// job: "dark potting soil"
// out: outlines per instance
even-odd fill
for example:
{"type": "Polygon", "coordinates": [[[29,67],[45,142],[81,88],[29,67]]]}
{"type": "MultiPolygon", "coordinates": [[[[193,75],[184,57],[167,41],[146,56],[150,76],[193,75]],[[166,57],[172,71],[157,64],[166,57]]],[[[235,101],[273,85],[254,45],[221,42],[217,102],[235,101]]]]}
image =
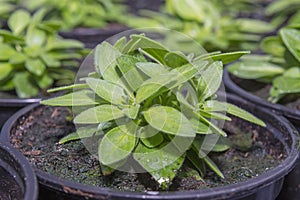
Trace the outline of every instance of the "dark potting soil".
{"type": "MultiPolygon", "coordinates": [[[[269,94],[271,89],[271,85],[260,82],[258,82],[254,80],[250,80],[242,79],[232,76],[229,77],[233,80],[234,84],[235,83],[240,87],[245,90],[253,94],[254,95],[259,97],[267,101],[270,96],[269,94]]],[[[281,99],[278,103],[290,108],[300,110],[300,94],[296,95],[297,94],[290,94],[292,95],[287,95],[285,98],[281,99]]]]}
{"type": "Polygon", "coordinates": [[[0,200],[19,200],[23,198],[23,194],[22,190],[20,186],[12,175],[8,172],[2,167],[0,167],[0,200]]]}
{"type": "MultiPolygon", "coordinates": [[[[70,142],[62,145],[58,144],[59,139],[74,130],[74,125],[69,121],[71,114],[70,109],[59,107],[51,107],[41,106],[36,108],[26,116],[21,117],[11,132],[11,143],[23,153],[33,166],[50,174],[69,180],[84,184],[102,187],[108,187],[124,191],[137,191],[158,190],[158,186],[148,173],[135,174],[117,171],[107,176],[102,176],[98,160],[87,151],[81,141],[70,142]]],[[[230,134],[229,138],[235,141],[233,147],[224,153],[212,154],[211,157],[219,166],[225,177],[224,179],[219,178],[216,174],[208,170],[208,172],[203,182],[189,166],[187,162],[185,163],[170,187],[170,190],[192,190],[203,189],[230,184],[246,180],[261,174],[279,164],[285,157],[283,146],[270,132],[260,127],[249,125],[249,123],[239,119],[233,118],[232,124],[225,124],[225,130],[230,134]],[[239,125],[236,127],[231,125],[239,125]]]]}

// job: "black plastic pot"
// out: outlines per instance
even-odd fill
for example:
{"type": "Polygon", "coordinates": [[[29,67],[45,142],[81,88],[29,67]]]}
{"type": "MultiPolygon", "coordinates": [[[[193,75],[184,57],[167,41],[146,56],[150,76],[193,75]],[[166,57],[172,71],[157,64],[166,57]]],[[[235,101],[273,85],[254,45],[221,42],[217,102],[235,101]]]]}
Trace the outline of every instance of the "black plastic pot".
{"type": "Polygon", "coordinates": [[[165,1],[166,0],[150,0],[152,1],[146,0],[126,0],[126,3],[129,7],[129,12],[136,14],[138,14],[138,11],[141,9],[146,9],[155,11],[159,11],[159,10],[161,6],[165,1]]]}
{"type": "MultiPolygon", "coordinates": [[[[255,200],[274,200],[280,192],[282,185],[284,176],[293,168],[298,156],[298,151],[296,148],[298,141],[294,133],[295,131],[293,127],[285,118],[275,115],[267,110],[252,104],[238,97],[230,95],[227,95],[227,100],[255,114],[265,121],[268,127],[267,128],[283,145],[287,154],[286,159],[279,165],[259,176],[236,184],[204,190],[189,191],[169,192],[157,192],[135,193],[117,191],[106,188],[102,188],[75,183],[48,174],[40,170],[36,169],[36,173],[39,181],[42,198],[53,199],[110,199],[195,199],[199,199],[203,200],[212,199],[232,199],[255,200]]],[[[10,138],[9,136],[11,131],[19,119],[23,116],[27,114],[33,109],[40,105],[36,104],[22,109],[9,119],[4,126],[0,135],[0,139],[9,142],[10,138]]]]}
{"type": "Polygon", "coordinates": [[[24,156],[19,152],[8,144],[0,143],[0,199],[3,200],[19,199],[28,200],[33,200],[37,199],[38,195],[38,186],[36,178],[32,168],[24,156]]]}
{"type": "Polygon", "coordinates": [[[69,31],[61,31],[59,34],[63,37],[67,39],[75,39],[80,41],[85,44],[86,49],[87,48],[95,48],[97,44],[98,44],[110,37],[114,35],[124,31],[128,29],[122,25],[114,24],[115,25],[110,25],[107,27],[103,29],[91,28],[77,28],[73,30],[69,31]]]}
{"type": "MultiPolygon", "coordinates": [[[[279,115],[284,115],[287,119],[291,121],[296,128],[300,133],[300,111],[278,104],[274,104],[266,101],[257,96],[256,96],[240,87],[233,81],[227,69],[225,69],[224,72],[223,80],[227,91],[236,94],[249,101],[263,107],[270,109],[274,114],[279,115]]],[[[298,160],[296,166],[285,178],[283,189],[280,195],[279,199],[284,200],[288,199],[291,200],[298,200],[300,197],[300,178],[299,180],[300,172],[300,160],[298,160]]]]}
{"type": "Polygon", "coordinates": [[[33,103],[38,103],[40,100],[40,98],[21,99],[17,98],[0,98],[0,130],[4,123],[16,112],[22,108],[33,103]]]}

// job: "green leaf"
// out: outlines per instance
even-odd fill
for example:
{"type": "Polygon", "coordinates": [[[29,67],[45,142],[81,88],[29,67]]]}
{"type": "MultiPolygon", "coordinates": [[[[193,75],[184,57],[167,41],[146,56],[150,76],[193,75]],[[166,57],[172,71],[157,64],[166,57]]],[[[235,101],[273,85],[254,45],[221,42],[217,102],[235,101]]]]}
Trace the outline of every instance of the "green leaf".
{"type": "Polygon", "coordinates": [[[206,101],[204,106],[206,111],[211,111],[209,112],[218,111],[224,111],[229,113],[230,114],[246,120],[258,125],[262,126],[266,126],[264,122],[256,117],[250,113],[234,105],[229,103],[221,102],[214,100],[208,100],[210,101],[206,101]]]}
{"type": "Polygon", "coordinates": [[[19,72],[14,75],[13,81],[18,97],[23,98],[27,98],[36,96],[38,94],[39,90],[36,85],[32,82],[32,78],[33,79],[28,72],[19,72]]]}
{"type": "Polygon", "coordinates": [[[6,78],[13,70],[13,66],[11,64],[7,63],[0,63],[0,80],[2,80],[6,78]]]}
{"type": "Polygon", "coordinates": [[[76,132],[68,134],[68,135],[59,140],[59,144],[62,144],[70,141],[79,140],[79,139],[91,137],[97,132],[98,128],[94,126],[89,126],[85,127],[81,127],[76,130],[76,132]]]}
{"type": "Polygon", "coordinates": [[[141,128],[140,134],[140,138],[144,145],[148,147],[149,148],[153,148],[159,146],[164,140],[164,139],[163,135],[159,132],[155,130],[155,132],[157,133],[153,134],[153,129],[145,128],[141,128]]]}
{"type": "Polygon", "coordinates": [[[285,49],[281,40],[278,36],[270,36],[263,39],[260,46],[263,51],[274,56],[281,57],[285,56],[284,55],[285,49]]]}
{"type": "Polygon", "coordinates": [[[133,34],[132,36],[131,34],[131,39],[124,48],[123,52],[126,53],[139,49],[139,48],[142,49],[150,55],[155,59],[162,63],[164,63],[164,57],[168,51],[165,47],[156,41],[147,37],[143,35],[141,35],[133,34]]]}
{"type": "Polygon", "coordinates": [[[121,52],[122,52],[125,46],[127,41],[126,37],[124,37],[120,38],[116,43],[115,41],[114,48],[115,48],[121,52]]]}
{"type": "Polygon", "coordinates": [[[10,79],[4,82],[1,82],[0,87],[0,91],[9,91],[14,89],[15,87],[12,79],[10,79]]]}
{"type": "Polygon", "coordinates": [[[39,59],[28,59],[27,61],[26,59],[25,65],[26,69],[30,72],[38,76],[41,76],[44,72],[46,68],[45,64],[39,59]]]}
{"type": "Polygon", "coordinates": [[[200,150],[199,153],[199,157],[203,159],[206,164],[216,173],[219,177],[224,178],[224,175],[223,174],[216,164],[207,156],[206,155],[205,153],[200,150]]]}
{"type": "Polygon", "coordinates": [[[169,149],[165,149],[161,147],[152,148],[148,148],[141,143],[139,143],[134,153],[134,158],[146,171],[150,173],[155,180],[159,183],[162,188],[166,189],[172,181],[176,175],[176,172],[179,170],[183,163],[185,155],[180,154],[176,148],[170,144],[169,149]]]}
{"type": "Polygon", "coordinates": [[[41,89],[46,89],[50,87],[51,85],[52,87],[53,82],[54,82],[52,78],[46,73],[44,73],[44,74],[40,76],[35,78],[38,85],[41,89]]]}
{"type": "Polygon", "coordinates": [[[186,55],[181,54],[181,52],[171,52],[167,53],[164,57],[164,60],[167,66],[172,67],[170,68],[175,68],[180,67],[188,63],[188,61],[185,56],[186,55]]]}
{"type": "Polygon", "coordinates": [[[187,153],[187,157],[191,163],[195,166],[198,172],[200,173],[201,177],[204,177],[206,173],[206,170],[204,162],[201,158],[200,160],[197,152],[196,152],[191,148],[187,153]]]}
{"type": "Polygon", "coordinates": [[[250,53],[250,51],[237,51],[235,52],[223,53],[215,55],[212,55],[207,58],[209,58],[213,59],[215,61],[222,61],[222,62],[224,65],[234,61],[238,59],[242,56],[250,53]]]}
{"type": "Polygon", "coordinates": [[[89,109],[84,111],[77,115],[74,119],[74,123],[77,124],[92,124],[106,122],[120,118],[125,116],[123,112],[117,107],[112,105],[104,104],[106,105],[102,105],[95,107],[89,109]]]}
{"type": "Polygon", "coordinates": [[[202,122],[209,127],[209,131],[210,130],[214,133],[220,134],[221,135],[225,137],[227,136],[227,134],[213,123],[213,122],[210,121],[201,115],[195,112],[194,112],[198,117],[201,122],[202,122]]]}
{"type": "Polygon", "coordinates": [[[47,49],[48,51],[64,49],[80,49],[84,48],[84,44],[76,40],[68,39],[56,39],[56,40],[50,43],[48,43],[47,49]]]}
{"type": "Polygon", "coordinates": [[[256,60],[258,61],[253,61],[237,62],[231,65],[227,68],[229,72],[238,77],[246,79],[256,79],[266,77],[273,77],[283,73],[284,69],[281,67],[277,65],[268,62],[262,61],[256,60]]]}
{"type": "Polygon", "coordinates": [[[23,38],[18,36],[16,36],[9,31],[5,30],[0,30],[0,35],[5,43],[19,44],[23,44],[24,42],[23,38]]]}
{"type": "Polygon", "coordinates": [[[205,124],[198,119],[194,118],[193,118],[189,119],[189,120],[193,127],[196,132],[196,133],[201,134],[209,134],[213,133],[212,131],[207,124],[205,124]]]}
{"type": "Polygon", "coordinates": [[[137,64],[136,62],[136,67],[140,70],[145,74],[151,78],[156,77],[154,76],[159,76],[160,74],[164,74],[169,72],[169,70],[167,68],[160,64],[149,62],[138,62],[137,64]]]}
{"type": "Polygon", "coordinates": [[[114,48],[113,46],[106,42],[102,43],[96,47],[95,54],[95,59],[94,57],[96,70],[106,81],[109,81],[116,84],[120,84],[121,83],[120,78],[116,70],[116,64],[117,58],[118,58],[122,55],[121,52],[114,48]]]}
{"type": "Polygon", "coordinates": [[[61,65],[61,63],[59,62],[60,61],[54,58],[49,54],[44,53],[46,54],[41,54],[41,58],[48,67],[60,67],[61,65]]]}
{"type": "Polygon", "coordinates": [[[276,78],[275,78],[273,82],[273,86],[276,90],[277,91],[277,95],[287,94],[294,93],[300,93],[300,78],[296,78],[284,76],[280,76],[276,78]]]}
{"type": "Polygon", "coordinates": [[[88,87],[88,85],[86,84],[72,84],[74,85],[63,86],[55,88],[54,88],[47,90],[48,93],[60,91],[67,90],[83,89],[87,89],[88,87]]]}
{"type": "Polygon", "coordinates": [[[14,34],[19,35],[27,26],[30,22],[31,16],[30,18],[30,13],[24,10],[18,10],[14,12],[13,13],[8,20],[8,25],[10,29],[11,29],[14,34]]]}
{"type": "Polygon", "coordinates": [[[253,19],[244,18],[240,18],[236,20],[237,25],[240,31],[242,31],[250,33],[258,33],[256,34],[268,33],[276,29],[275,28],[275,27],[269,23],[264,21],[253,19]]]}
{"type": "Polygon", "coordinates": [[[88,78],[87,77],[86,82],[93,91],[100,97],[112,103],[113,104],[119,105],[123,105],[126,104],[126,101],[129,100],[127,95],[125,93],[124,89],[119,86],[105,80],[98,79],[92,78],[88,78]]]}
{"type": "Polygon", "coordinates": [[[155,106],[157,107],[152,107],[143,113],[145,119],[151,126],[160,131],[174,135],[176,135],[186,137],[194,137],[195,135],[195,130],[194,130],[192,125],[188,119],[179,111],[173,108],[165,106],[155,106]]]}
{"type": "Polygon", "coordinates": [[[41,104],[47,105],[58,106],[77,106],[96,105],[100,103],[96,101],[95,96],[93,92],[89,90],[78,90],[80,91],[75,91],[71,93],[67,94],[57,97],[41,101],[41,104]]]}
{"type": "Polygon", "coordinates": [[[108,166],[126,158],[130,155],[134,148],[136,143],[136,140],[135,133],[130,130],[126,125],[122,125],[110,130],[109,132],[105,134],[99,145],[99,159],[101,163],[108,166]]]}
{"type": "Polygon", "coordinates": [[[199,99],[204,100],[210,97],[216,93],[220,86],[222,81],[223,71],[223,67],[222,62],[218,61],[216,61],[210,65],[203,73],[202,71],[197,87],[200,93],[200,95],[199,99]]]}
{"type": "Polygon", "coordinates": [[[232,145],[232,144],[229,139],[221,136],[217,134],[209,134],[211,135],[207,135],[204,137],[200,137],[196,139],[198,141],[194,141],[193,145],[199,150],[201,149],[202,151],[209,152],[213,151],[214,152],[222,152],[228,150],[232,145]]]}
{"type": "Polygon", "coordinates": [[[13,48],[9,45],[8,44],[0,43],[0,60],[3,61],[9,60],[16,52],[14,48],[13,48]]]}
{"type": "Polygon", "coordinates": [[[216,174],[222,178],[224,178],[224,176],[218,167],[207,155],[208,154],[204,152],[206,151],[201,150],[201,146],[202,144],[200,140],[194,140],[193,144],[192,145],[192,149],[196,152],[198,153],[198,157],[204,161],[216,174]]]}
{"type": "Polygon", "coordinates": [[[292,67],[288,69],[284,72],[283,76],[285,77],[296,78],[300,78],[300,68],[298,67],[292,67]]]}
{"type": "Polygon", "coordinates": [[[185,20],[194,20],[201,23],[204,21],[204,20],[206,16],[209,20],[213,15],[211,14],[210,16],[209,10],[208,10],[211,5],[210,3],[202,1],[196,0],[182,1],[170,0],[170,6],[174,12],[176,14],[185,20]]]}
{"type": "Polygon", "coordinates": [[[45,32],[38,29],[31,29],[29,30],[28,30],[27,34],[25,40],[26,38],[26,44],[30,47],[41,47],[45,44],[46,40],[47,37],[45,32]]]}
{"type": "Polygon", "coordinates": [[[294,29],[286,28],[284,28],[279,31],[282,40],[289,50],[300,63],[300,33],[298,30],[294,29]]]}
{"type": "Polygon", "coordinates": [[[134,56],[126,55],[122,55],[117,59],[118,67],[122,74],[123,75],[122,78],[124,78],[132,91],[136,91],[140,86],[143,83],[144,79],[142,75],[140,73],[136,68],[136,66],[135,66],[137,62],[141,61],[140,59],[134,56]]]}
{"type": "Polygon", "coordinates": [[[179,68],[176,68],[169,72],[149,79],[143,83],[137,92],[136,99],[137,102],[140,103],[142,102],[153,95],[159,95],[159,91],[163,88],[168,88],[168,90],[172,89],[188,81],[198,74],[207,64],[207,62],[206,61],[202,61],[196,65],[187,64],[179,68]]]}
{"type": "Polygon", "coordinates": [[[227,103],[227,108],[228,108],[227,112],[230,114],[246,120],[252,123],[257,124],[261,126],[264,126],[265,128],[266,124],[264,122],[248,112],[232,104],[227,103]]]}
{"type": "Polygon", "coordinates": [[[133,105],[135,106],[131,106],[127,108],[123,108],[122,111],[126,116],[132,119],[136,119],[137,116],[140,108],[140,105],[133,105]]]}
{"type": "Polygon", "coordinates": [[[15,52],[9,59],[9,63],[14,64],[12,65],[24,63],[26,59],[26,57],[23,53],[17,52],[15,52]]]}

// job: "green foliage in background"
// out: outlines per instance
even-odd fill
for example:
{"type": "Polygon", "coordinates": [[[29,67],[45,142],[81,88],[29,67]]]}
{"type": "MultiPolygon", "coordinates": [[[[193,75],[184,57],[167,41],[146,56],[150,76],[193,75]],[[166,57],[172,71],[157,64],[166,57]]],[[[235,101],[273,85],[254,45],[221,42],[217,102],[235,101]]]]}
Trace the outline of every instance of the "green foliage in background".
{"type": "Polygon", "coordinates": [[[124,5],[119,2],[115,0],[59,0],[27,0],[26,4],[23,5],[30,10],[35,10],[38,8],[43,8],[48,10],[47,19],[56,20],[62,22],[62,27],[64,30],[68,30],[79,27],[90,27],[101,28],[105,27],[109,23],[118,22],[120,17],[122,17],[126,14],[126,10],[124,5]]]}
{"type": "Polygon", "coordinates": [[[255,55],[236,63],[232,64],[228,69],[231,73],[238,77],[245,79],[252,79],[272,84],[269,100],[274,103],[290,94],[300,94],[300,29],[294,27],[295,24],[280,29],[277,36],[266,37],[261,43],[261,47],[266,54],[265,56],[255,55]]]}
{"type": "MultiPolygon", "coordinates": [[[[142,17],[125,21],[130,27],[143,27],[147,26],[152,27],[162,27],[167,28],[181,32],[191,37],[201,44],[207,51],[217,51],[215,50],[229,51],[242,49],[249,50],[254,50],[258,47],[257,43],[260,41],[262,33],[263,34],[271,32],[276,28],[274,26],[264,21],[254,19],[242,18],[237,18],[238,12],[227,11],[226,6],[223,1],[191,0],[166,0],[166,8],[160,13],[145,10],[141,12],[142,17]]],[[[231,4],[236,6],[241,5],[247,6],[239,1],[241,4],[231,4]]],[[[186,41],[176,41],[182,43],[186,41]]],[[[175,41],[173,37],[171,41],[175,41]]]]}
{"type": "Polygon", "coordinates": [[[43,21],[45,14],[45,10],[40,10],[31,16],[30,13],[24,10],[17,10],[8,18],[8,26],[10,30],[2,29],[0,31],[0,91],[8,91],[15,90],[17,94],[20,98],[34,97],[42,90],[47,89],[55,84],[60,85],[73,83],[74,73],[71,69],[62,68],[66,66],[72,67],[77,66],[78,62],[69,62],[83,57],[79,50],[83,49],[83,44],[75,40],[67,40],[60,38],[57,34],[60,25],[52,21],[43,21]]]}
{"type": "Polygon", "coordinates": [[[201,177],[205,176],[205,167],[210,167],[220,178],[224,176],[217,166],[207,155],[209,151],[218,152],[227,150],[230,146],[226,138],[226,133],[218,127],[218,123],[224,120],[228,121],[232,119],[224,114],[228,113],[262,126],[266,125],[253,115],[236,106],[216,99],[216,93],[222,81],[223,64],[230,62],[249,52],[239,52],[206,54],[195,57],[191,54],[186,55],[178,51],[171,51],[161,44],[143,35],[133,34],[128,42],[125,37],[118,40],[114,45],[104,42],[97,46],[94,57],[95,72],[91,72],[89,76],[82,78],[80,83],[60,88],[52,89],[52,91],[67,90],[74,90],[68,94],[58,97],[42,101],[41,104],[57,106],[69,106],[75,108],[82,107],[81,112],[77,112],[73,122],[79,127],[76,132],[66,136],[59,141],[63,143],[89,137],[100,137],[99,141],[98,152],[102,173],[109,174],[114,170],[123,165],[131,155],[159,184],[162,189],[168,188],[185,159],[189,159],[201,177]]]}

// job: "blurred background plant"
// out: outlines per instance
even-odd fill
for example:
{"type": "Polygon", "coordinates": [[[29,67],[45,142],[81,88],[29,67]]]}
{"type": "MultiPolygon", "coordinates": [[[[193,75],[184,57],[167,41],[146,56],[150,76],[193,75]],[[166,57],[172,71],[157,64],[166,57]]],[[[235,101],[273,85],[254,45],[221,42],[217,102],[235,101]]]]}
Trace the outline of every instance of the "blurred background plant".
{"type": "Polygon", "coordinates": [[[250,79],[255,80],[269,84],[272,86],[269,94],[269,100],[274,103],[278,102],[286,98],[292,99],[292,97],[297,97],[300,93],[300,27],[295,24],[291,24],[284,27],[279,30],[277,36],[271,36],[264,38],[261,43],[261,47],[265,54],[266,55],[256,55],[246,56],[240,61],[233,64],[228,67],[229,72],[238,77],[244,79],[250,79]]]}
{"type": "Polygon", "coordinates": [[[14,12],[7,21],[8,29],[0,29],[0,91],[15,91],[18,97],[23,98],[33,97],[38,95],[38,93],[54,85],[72,84],[75,74],[71,67],[75,67],[79,65],[76,59],[81,59],[83,55],[83,44],[75,40],[67,40],[59,37],[57,33],[61,25],[55,21],[43,20],[46,14],[46,9],[38,10],[33,16],[27,11],[21,9],[14,12]]]}
{"type": "MultiPolygon", "coordinates": [[[[270,23],[257,19],[241,18],[242,14],[241,9],[254,12],[257,7],[255,3],[248,1],[237,0],[224,3],[225,1],[188,0],[166,0],[166,4],[159,13],[147,10],[141,10],[140,13],[143,17],[130,19],[125,22],[128,26],[138,28],[145,27],[145,24],[152,27],[164,27],[181,32],[190,36],[201,44],[208,51],[217,51],[215,50],[229,51],[241,49],[246,50],[258,50],[258,44],[263,34],[268,34],[275,30],[276,27],[270,23]]],[[[179,44],[186,43],[183,41],[178,41],[179,44]]]]}
{"type": "Polygon", "coordinates": [[[26,0],[26,4],[23,4],[26,8],[32,11],[42,8],[47,9],[46,19],[56,20],[62,22],[62,30],[70,30],[79,27],[93,27],[102,28],[106,26],[110,23],[114,23],[119,22],[120,17],[126,15],[126,7],[120,1],[116,0],[71,0],[73,1],[65,0],[38,0],[40,1],[32,0],[26,0]]]}

